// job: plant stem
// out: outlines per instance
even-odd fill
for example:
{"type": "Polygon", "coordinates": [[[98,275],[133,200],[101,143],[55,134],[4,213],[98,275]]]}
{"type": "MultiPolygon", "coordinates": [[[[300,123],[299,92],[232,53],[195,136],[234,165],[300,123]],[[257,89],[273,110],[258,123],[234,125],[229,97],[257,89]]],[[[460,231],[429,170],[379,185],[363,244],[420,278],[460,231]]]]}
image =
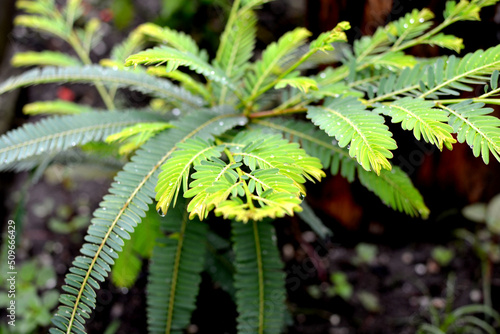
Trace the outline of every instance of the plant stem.
{"type": "MultiPolygon", "coordinates": [[[[75,51],[83,63],[87,65],[93,64],[88,55],[84,50],[77,35],[73,31],[69,37],[68,41],[75,51]]],[[[101,96],[104,103],[109,110],[114,110],[115,108],[114,103],[108,92],[104,86],[100,81],[96,81],[95,86],[101,96]]]]}
{"type": "MultiPolygon", "coordinates": [[[[246,183],[242,178],[243,174],[244,174],[242,170],[238,167],[236,170],[243,186],[249,207],[251,210],[255,209],[252,198],[252,195],[246,183]]],[[[236,162],[231,152],[226,148],[225,147],[224,151],[230,163],[233,164],[236,162]]],[[[216,143],[220,145],[221,143],[222,145],[222,141],[216,139],[216,143]]]]}
{"type": "Polygon", "coordinates": [[[487,104],[496,105],[500,105],[500,99],[490,99],[484,98],[478,97],[480,98],[471,98],[469,99],[465,98],[453,99],[435,100],[434,102],[437,104],[441,104],[446,105],[450,104],[459,103],[467,100],[471,100],[474,102],[481,102],[487,104]]]}
{"type": "MultiPolygon", "coordinates": [[[[482,261],[482,272],[483,280],[482,285],[484,305],[488,308],[492,308],[491,289],[492,264],[492,263],[487,253],[482,261]]],[[[485,314],[487,322],[488,321],[490,317],[486,314],[485,314]]]]}

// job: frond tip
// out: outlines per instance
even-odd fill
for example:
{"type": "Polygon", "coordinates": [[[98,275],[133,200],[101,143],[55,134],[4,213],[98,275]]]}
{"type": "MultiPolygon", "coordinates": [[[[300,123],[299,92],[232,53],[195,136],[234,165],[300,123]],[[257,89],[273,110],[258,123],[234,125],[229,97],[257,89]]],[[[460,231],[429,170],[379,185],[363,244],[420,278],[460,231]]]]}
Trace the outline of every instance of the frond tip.
{"type": "Polygon", "coordinates": [[[325,106],[319,107],[310,107],[307,116],[313,123],[321,128],[330,136],[335,137],[340,147],[348,147],[350,156],[356,158],[358,162],[366,170],[372,170],[379,175],[381,168],[391,170],[391,165],[388,159],[394,157],[390,151],[397,148],[396,141],[392,138],[392,134],[384,123],[383,117],[367,110],[356,98],[330,99],[326,101],[325,106]]]}
{"type": "Polygon", "coordinates": [[[301,211],[300,204],[305,193],[302,184],[307,180],[319,180],[325,175],[319,160],[309,156],[295,143],[290,143],[279,135],[264,135],[260,132],[250,131],[242,133],[229,142],[220,142],[219,145],[198,139],[190,139],[178,146],[179,149],[165,165],[157,186],[158,208],[166,212],[170,203],[174,203],[182,185],[185,198],[193,198],[187,207],[192,219],[196,214],[201,220],[207,217],[209,211],[214,210],[217,215],[222,215],[226,218],[235,218],[242,221],[261,220],[266,217],[281,217],[287,214],[292,216],[295,211],[301,211]],[[194,180],[188,184],[190,167],[192,166],[197,171],[190,176],[194,180]],[[221,160],[223,151],[229,162],[221,160]]]}
{"type": "Polygon", "coordinates": [[[484,108],[484,103],[473,103],[469,100],[446,107],[440,106],[450,114],[449,123],[457,134],[457,140],[461,143],[465,142],[470,146],[473,151],[474,156],[478,157],[480,154],[485,163],[489,164],[489,153],[491,152],[496,159],[500,162],[500,120],[496,117],[489,115],[493,110],[492,108],[484,108]]]}
{"type": "Polygon", "coordinates": [[[391,117],[393,123],[401,123],[402,128],[406,130],[413,130],[414,135],[417,140],[422,136],[426,142],[436,145],[441,151],[444,144],[447,148],[451,149],[456,140],[452,136],[453,128],[449,125],[445,123],[448,119],[446,111],[434,108],[434,102],[430,101],[425,101],[421,99],[415,99],[408,97],[390,103],[386,103],[373,111],[378,112],[391,117]]]}

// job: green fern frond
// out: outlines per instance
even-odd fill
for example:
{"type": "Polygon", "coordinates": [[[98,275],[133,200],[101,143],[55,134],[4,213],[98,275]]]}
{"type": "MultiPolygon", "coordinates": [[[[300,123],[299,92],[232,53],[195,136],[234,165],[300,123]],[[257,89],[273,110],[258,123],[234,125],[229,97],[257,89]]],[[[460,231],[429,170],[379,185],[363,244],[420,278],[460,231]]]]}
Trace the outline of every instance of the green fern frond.
{"type": "Polygon", "coordinates": [[[484,108],[484,103],[473,103],[469,99],[460,103],[448,106],[439,106],[444,110],[449,112],[449,123],[457,134],[457,140],[461,143],[466,142],[472,148],[474,156],[482,156],[483,161],[487,164],[489,163],[489,153],[491,152],[496,159],[500,162],[500,120],[496,117],[488,115],[494,110],[490,108],[484,108]]]}
{"type": "Polygon", "coordinates": [[[49,17],[53,16],[56,12],[55,1],[53,0],[17,0],[16,3],[16,8],[27,13],[32,14],[37,14],[42,16],[49,17]]]}
{"type": "Polygon", "coordinates": [[[198,46],[194,40],[188,35],[182,32],[176,31],[171,29],[167,27],[161,27],[155,24],[151,23],[145,23],[138,27],[138,31],[148,38],[160,43],[167,45],[181,52],[189,53],[198,57],[202,60],[206,62],[208,59],[208,55],[205,50],[200,50],[198,46]]]}
{"type": "Polygon", "coordinates": [[[248,131],[240,134],[234,138],[233,143],[239,145],[232,148],[231,151],[237,162],[241,161],[253,171],[259,168],[278,168],[280,173],[289,177],[297,183],[304,183],[306,179],[313,181],[312,177],[318,181],[326,175],[321,171],[322,165],[318,159],[310,157],[298,144],[289,142],[276,135],[263,137],[259,131],[254,132],[248,131]]]}
{"type": "Polygon", "coordinates": [[[112,268],[111,275],[111,279],[114,285],[118,287],[122,287],[131,288],[136,281],[140,273],[143,259],[149,259],[152,255],[155,244],[152,240],[155,240],[163,235],[160,231],[160,223],[162,220],[152,204],[149,208],[141,224],[137,225],[132,235],[130,240],[125,241],[122,252],[118,258],[114,260],[115,264],[112,268]]]}
{"type": "Polygon", "coordinates": [[[197,216],[201,219],[205,219],[210,211],[217,206],[223,201],[227,199],[229,195],[237,196],[244,193],[243,183],[238,181],[239,176],[235,169],[241,166],[241,163],[228,164],[217,158],[215,158],[210,161],[203,161],[198,165],[194,167],[196,172],[192,174],[193,181],[190,185],[190,189],[183,194],[187,198],[195,197],[189,203],[187,210],[190,214],[190,218],[197,216]]]}
{"type": "Polygon", "coordinates": [[[156,78],[141,72],[133,71],[120,70],[93,65],[79,67],[67,67],[63,68],[53,67],[47,67],[40,69],[34,69],[26,72],[20,75],[9,79],[0,84],[0,94],[22,87],[38,84],[54,83],[73,82],[88,83],[99,82],[120,87],[124,87],[147,94],[151,94],[157,97],[164,98],[170,101],[175,101],[195,107],[199,107],[204,104],[203,100],[176,86],[166,80],[156,78]]]}
{"type": "Polygon", "coordinates": [[[255,43],[257,18],[253,11],[247,10],[239,10],[235,15],[233,24],[225,29],[221,37],[221,44],[214,61],[214,65],[222,69],[227,77],[232,79],[237,80],[242,76],[253,53],[255,43]]]}
{"type": "Polygon", "coordinates": [[[29,28],[47,33],[54,35],[64,40],[67,40],[71,34],[71,28],[68,27],[64,21],[63,18],[58,16],[49,18],[40,16],[28,15],[18,15],[14,20],[15,25],[23,26],[29,28]]]}
{"type": "Polygon", "coordinates": [[[397,145],[387,127],[384,123],[383,117],[367,110],[356,98],[345,98],[326,101],[325,106],[319,107],[309,107],[307,116],[313,123],[321,128],[331,137],[335,137],[340,147],[344,147],[349,144],[349,155],[356,158],[358,162],[367,170],[373,169],[378,175],[382,168],[390,170],[392,166],[387,159],[393,156],[390,150],[396,149],[397,145]]]}
{"type": "Polygon", "coordinates": [[[355,55],[357,59],[362,59],[371,55],[375,55],[387,50],[387,49],[390,44],[390,40],[388,35],[385,31],[383,27],[379,27],[372,36],[364,36],[354,41],[353,46],[354,55],[355,55]]]}
{"type": "Polygon", "coordinates": [[[178,70],[167,72],[165,66],[156,66],[152,67],[148,67],[147,72],[156,76],[168,78],[180,82],[185,89],[192,93],[196,95],[202,96],[206,101],[211,101],[212,97],[210,93],[202,83],[196,81],[189,75],[178,70]]]}
{"type": "Polygon", "coordinates": [[[310,123],[294,120],[283,121],[282,119],[271,120],[255,120],[254,122],[273,131],[279,131],[287,138],[301,144],[301,145],[307,153],[320,159],[325,168],[330,168],[331,173],[335,175],[339,173],[350,182],[354,181],[357,174],[364,185],[373,192],[386,204],[397,210],[402,210],[409,214],[419,213],[425,218],[428,213],[427,207],[423,204],[422,197],[409,178],[396,167],[397,171],[392,174],[392,171],[382,170],[378,176],[371,172],[366,170],[356,162],[355,158],[350,157],[348,151],[339,147],[336,141],[310,123]],[[396,203],[404,203],[404,205],[399,205],[396,203]],[[375,183],[377,187],[373,186],[375,183]]]}
{"type": "Polygon", "coordinates": [[[430,38],[423,41],[421,42],[424,44],[428,44],[434,46],[438,46],[440,47],[449,49],[454,51],[458,53],[464,48],[463,39],[454,36],[441,33],[438,34],[430,38]]]}
{"type": "Polygon", "coordinates": [[[11,60],[11,64],[16,67],[29,66],[37,65],[40,66],[59,66],[63,67],[68,66],[78,66],[82,63],[77,59],[69,55],[58,52],[48,51],[43,51],[41,52],[24,52],[16,53],[11,60]]]}
{"type": "Polygon", "coordinates": [[[148,140],[159,132],[171,127],[173,126],[168,123],[164,122],[151,122],[147,123],[142,123],[126,128],[121,131],[108,136],[105,140],[108,143],[117,142],[121,143],[126,142],[120,146],[119,150],[119,154],[127,154],[133,151],[144,144],[148,140]]]}
{"type": "Polygon", "coordinates": [[[271,334],[280,333],[284,327],[285,301],[284,275],[282,271],[283,265],[280,258],[275,239],[274,227],[267,221],[257,222],[253,221],[246,224],[233,221],[232,228],[236,266],[235,282],[236,294],[236,302],[238,314],[237,323],[237,334],[271,334]]]}
{"type": "Polygon", "coordinates": [[[207,248],[205,260],[205,270],[211,277],[213,282],[215,282],[223,290],[228,293],[232,300],[235,300],[235,291],[233,278],[235,270],[234,265],[234,258],[229,241],[217,235],[216,233],[209,231],[207,238],[207,248]]]}
{"type": "Polygon", "coordinates": [[[432,26],[433,22],[431,21],[434,17],[434,13],[428,9],[425,8],[421,10],[415,9],[401,18],[396,21],[392,22],[385,27],[386,32],[393,38],[397,38],[396,42],[393,44],[397,46],[401,44],[405,41],[413,39],[420,36],[427,30],[432,26]]]}
{"type": "Polygon", "coordinates": [[[361,184],[374,193],[387,205],[398,211],[403,212],[413,217],[420,216],[426,220],[430,212],[426,206],[420,193],[416,190],[408,176],[397,166],[393,166],[392,171],[382,170],[378,176],[373,173],[358,169],[358,174],[361,184]]]}
{"type": "Polygon", "coordinates": [[[53,101],[39,101],[26,104],[23,108],[23,113],[28,115],[51,114],[80,114],[86,112],[90,112],[94,110],[92,107],[63,100],[55,100],[53,101]]]}
{"type": "Polygon", "coordinates": [[[303,28],[298,28],[285,34],[276,42],[269,45],[264,51],[262,55],[262,59],[256,62],[252,67],[251,71],[248,71],[245,77],[245,85],[248,92],[248,100],[252,101],[262,94],[268,85],[274,81],[277,77],[276,73],[280,73],[282,64],[286,61],[288,56],[296,49],[305,43],[306,38],[310,36],[310,32],[303,28]]]}
{"type": "Polygon", "coordinates": [[[140,47],[144,45],[144,38],[141,28],[143,26],[139,26],[130,33],[125,40],[118,44],[113,47],[111,51],[111,59],[122,66],[125,61],[127,57],[136,52],[139,51],[140,47]]]}
{"type": "Polygon", "coordinates": [[[315,178],[319,180],[324,174],[321,170],[321,165],[318,160],[309,156],[295,144],[290,143],[279,136],[264,136],[259,132],[249,132],[236,136],[231,143],[225,143],[228,148],[225,152],[231,163],[226,163],[215,156],[194,165],[196,172],[191,177],[195,180],[189,184],[189,189],[184,193],[184,197],[194,197],[189,204],[188,209],[192,217],[197,215],[202,219],[206,217],[209,211],[215,208],[215,214],[244,221],[253,220],[260,220],[266,216],[275,217],[281,217],[286,214],[293,215],[294,211],[300,210],[300,193],[304,192],[301,185],[308,179],[315,178]],[[245,164],[245,170],[240,169],[245,164]]]}
{"type": "Polygon", "coordinates": [[[192,165],[199,165],[201,161],[210,159],[212,157],[219,157],[224,147],[198,138],[193,138],[177,145],[177,150],[173,153],[171,157],[162,167],[163,170],[159,176],[159,180],[155,189],[157,193],[156,199],[158,202],[156,208],[166,214],[170,205],[175,206],[179,192],[182,186],[184,192],[187,192],[188,186],[189,173],[192,165]]]}
{"type": "Polygon", "coordinates": [[[162,118],[157,115],[140,112],[89,112],[83,114],[67,116],[61,116],[44,119],[37,123],[33,124],[27,124],[20,128],[11,131],[0,137],[0,164],[7,164],[14,161],[22,160],[34,155],[48,154],[61,151],[75,146],[80,145],[93,141],[103,140],[109,135],[119,131],[131,125],[143,122],[157,121],[162,118]]]}
{"type": "Polygon", "coordinates": [[[384,66],[388,68],[399,68],[412,67],[417,64],[417,60],[412,55],[407,55],[401,51],[396,52],[388,52],[376,58],[375,67],[380,67],[384,66]]]}
{"type": "Polygon", "coordinates": [[[67,0],[66,5],[63,10],[63,16],[65,17],[67,26],[72,27],[75,21],[79,19],[82,15],[84,13],[84,9],[82,5],[82,0],[67,0]]]}
{"type": "MultiPolygon", "coordinates": [[[[252,56],[255,45],[257,28],[256,27],[257,19],[255,13],[248,9],[237,10],[237,4],[234,4],[232,12],[227,25],[221,37],[221,42],[214,62],[214,66],[221,69],[224,73],[226,77],[235,82],[243,76],[249,65],[249,61],[252,56]]],[[[226,104],[226,96],[228,87],[222,84],[219,95],[219,104],[226,104]]]]}
{"type": "Polygon", "coordinates": [[[306,93],[310,90],[317,90],[318,88],[316,81],[312,78],[301,76],[299,72],[297,71],[291,73],[278,81],[274,88],[277,89],[283,88],[289,86],[299,89],[301,92],[306,93]]]}
{"type": "MultiPolygon", "coordinates": [[[[418,64],[410,68],[411,67],[407,67],[396,73],[381,73],[373,78],[368,72],[369,79],[364,81],[361,77],[351,84],[353,88],[367,93],[369,99],[368,103],[372,103],[389,99],[394,99],[400,97],[411,96],[416,97],[421,94],[420,87],[420,82],[427,77],[428,68],[422,64],[418,64]],[[372,82],[374,78],[376,82],[372,82]]],[[[443,59],[438,59],[437,62],[443,62],[443,59]]]]}
{"type": "Polygon", "coordinates": [[[427,72],[427,80],[422,81],[425,85],[420,84],[422,91],[421,98],[433,96],[433,94],[458,95],[461,90],[469,91],[473,89],[467,84],[480,84],[488,81],[491,73],[495,70],[500,70],[500,45],[490,48],[485,51],[481,50],[468,54],[457,62],[456,56],[449,56],[446,60],[438,61],[433,65],[429,66],[427,72]]]}
{"type": "Polygon", "coordinates": [[[65,280],[66,284],[62,289],[67,293],[62,295],[60,299],[62,303],[52,321],[57,328],[51,328],[51,334],[71,333],[75,332],[80,333],[84,332],[84,323],[96,303],[96,290],[100,288],[96,280],[101,280],[108,275],[116,257],[123,244],[123,239],[130,239],[130,234],[141,220],[155,196],[154,188],[156,184],[160,166],[176,151],[175,145],[195,136],[208,140],[213,134],[218,135],[242,121],[239,115],[230,114],[231,110],[207,110],[189,115],[178,121],[171,122],[176,128],[167,130],[154,137],[146,143],[116,177],[103,201],[95,212],[85,239],[87,243],[81,249],[82,256],[76,258],[70,271],[65,280]],[[219,122],[226,122],[227,126],[212,126],[219,122]]]}
{"type": "Polygon", "coordinates": [[[391,117],[393,123],[401,123],[403,130],[412,130],[416,139],[420,140],[421,135],[426,142],[436,145],[441,151],[444,144],[447,148],[451,149],[456,140],[452,136],[453,128],[446,123],[448,120],[448,113],[439,109],[433,108],[435,104],[431,101],[425,101],[421,99],[403,98],[391,103],[387,103],[376,109],[372,112],[377,112],[391,117]]]}
{"type": "Polygon", "coordinates": [[[157,240],[150,266],[150,272],[147,292],[148,314],[148,329],[151,334],[183,334],[184,330],[190,323],[191,314],[195,308],[196,299],[201,281],[200,274],[204,266],[205,246],[207,236],[208,226],[198,221],[189,221],[184,205],[180,205],[175,209],[171,210],[161,222],[162,230],[170,235],[157,240]]]}
{"type": "Polygon", "coordinates": [[[143,51],[128,57],[125,63],[125,66],[136,66],[142,64],[146,65],[167,63],[166,70],[167,72],[176,70],[180,66],[186,66],[197,73],[204,75],[209,80],[226,84],[234,89],[229,81],[229,78],[220,70],[211,66],[205,59],[190,53],[177,50],[173,48],[165,46],[161,46],[143,51]]]}
{"type": "Polygon", "coordinates": [[[463,58],[458,58],[454,55],[447,57],[441,57],[436,59],[431,63],[422,62],[411,68],[405,68],[400,72],[393,73],[381,78],[379,84],[375,85],[371,82],[367,83],[363,83],[356,88],[368,93],[368,96],[371,100],[367,103],[372,103],[403,96],[410,96],[436,99],[440,96],[445,95],[459,95],[461,91],[471,91],[473,88],[469,85],[482,84],[488,82],[492,73],[496,70],[500,69],[500,46],[496,46],[485,51],[481,50],[468,54],[463,58]]]}

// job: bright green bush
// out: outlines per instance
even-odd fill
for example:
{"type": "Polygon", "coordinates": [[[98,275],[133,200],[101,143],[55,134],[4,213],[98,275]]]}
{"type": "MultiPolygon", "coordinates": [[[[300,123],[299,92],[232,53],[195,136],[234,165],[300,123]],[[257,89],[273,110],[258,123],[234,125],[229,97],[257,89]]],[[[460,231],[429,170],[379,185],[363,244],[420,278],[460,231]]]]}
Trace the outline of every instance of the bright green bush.
{"type": "MultiPolygon", "coordinates": [[[[93,155],[87,144],[103,140],[129,157],[93,216],[80,254],[67,275],[51,333],[85,333],[85,323],[96,304],[96,291],[112,270],[124,248],[154,242],[147,295],[149,332],[156,333],[181,333],[190,322],[201,278],[208,262],[220,270],[210,272],[234,298],[238,313],[238,333],[279,333],[284,326],[286,290],[272,219],[298,213],[323,237],[328,232],[304,201],[306,181],[319,182],[327,173],[340,174],[352,182],[356,178],[388,206],[412,216],[427,217],[430,211],[404,171],[390,162],[397,145],[386,122],[399,123],[415,137],[439,148],[451,149],[456,142],[469,144],[474,154],[488,163],[491,155],[500,161],[500,121],[486,104],[497,104],[500,46],[463,55],[423,59],[404,53],[411,47],[425,43],[459,52],[463,47],[461,39],[441,32],[456,21],[479,20],[480,9],[498,1],[448,1],[443,22],[434,26],[434,14],[427,9],[416,10],[347,46],[345,32],[350,27],[347,21],[313,39],[306,28],[295,28],[267,47],[257,59],[253,60],[257,28],[256,9],[268,0],[235,0],[216,54],[213,60],[186,34],[149,23],[137,27],[121,44],[115,45],[109,58],[93,65],[88,54],[101,39],[98,19],[84,20],[82,6],[79,0],[70,0],[59,10],[53,0],[18,1],[18,7],[27,13],[16,17],[16,24],[59,37],[69,43],[76,55],[51,51],[18,53],[12,60],[16,66],[39,66],[0,84],[0,94],[27,85],[70,82],[94,84],[107,110],[58,101],[29,104],[27,110],[49,114],[63,113],[11,131],[0,138],[0,170],[27,170],[60,158],[83,145],[83,158],[93,155]],[[229,243],[215,234],[207,221],[231,219],[233,262],[227,252],[221,259],[208,250],[225,250],[229,243]],[[152,96],[150,106],[132,111],[119,93],[124,88],[152,96]],[[149,224],[150,220],[143,218],[157,211],[162,216],[157,233],[133,234],[140,223],[149,224]],[[473,91],[473,85],[486,85],[485,93],[470,99],[460,98],[461,91],[473,91]],[[325,69],[307,77],[303,68],[313,69],[318,63],[335,63],[325,69]],[[146,238],[160,234],[156,241],[146,238]]],[[[120,264],[121,273],[128,266],[120,264]]]]}

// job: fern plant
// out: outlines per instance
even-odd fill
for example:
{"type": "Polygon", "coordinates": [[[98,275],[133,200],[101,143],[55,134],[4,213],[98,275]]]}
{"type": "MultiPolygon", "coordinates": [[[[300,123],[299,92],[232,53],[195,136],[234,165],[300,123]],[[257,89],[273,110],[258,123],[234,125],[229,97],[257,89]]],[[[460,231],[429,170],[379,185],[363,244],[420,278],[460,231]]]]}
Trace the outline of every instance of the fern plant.
{"type": "Polygon", "coordinates": [[[470,144],[473,154],[489,164],[490,154],[500,162],[500,121],[487,105],[499,104],[500,46],[477,51],[461,57],[454,55],[428,59],[417,58],[405,52],[413,46],[429,44],[459,52],[463,47],[462,40],[441,31],[457,21],[478,20],[481,8],[495,4],[497,0],[448,1],[441,24],[433,23],[434,14],[427,9],[416,10],[347,46],[345,32],[350,26],[345,21],[314,39],[306,28],[298,28],[283,35],[252,62],[257,30],[256,8],[272,0],[234,0],[215,58],[211,58],[186,34],[148,23],[139,26],[120,44],[114,46],[109,57],[92,64],[89,54],[101,38],[98,19],[85,20],[80,0],[70,0],[60,9],[53,0],[19,0],[16,5],[27,13],[17,17],[14,23],[63,39],[75,50],[70,54],[52,51],[17,53],[11,61],[17,66],[37,66],[0,84],[0,94],[29,85],[52,83],[88,83],[97,88],[106,109],[59,101],[35,102],[24,107],[27,112],[49,114],[42,120],[11,131],[0,138],[0,170],[26,170],[46,165],[93,142],[104,141],[127,159],[92,218],[83,245],[65,279],[59,307],[52,321],[51,333],[85,333],[85,324],[96,304],[96,292],[118,262],[121,272],[126,266],[118,255],[134,241],[134,232],[141,224],[151,224],[145,217],[157,211],[161,217],[152,252],[148,292],[148,324],[150,333],[181,333],[190,322],[200,282],[206,263],[224,263],[225,269],[212,275],[236,301],[238,315],[237,333],[279,333],[284,325],[286,290],[272,219],[297,214],[324,238],[329,232],[306,203],[306,182],[319,182],[328,173],[342,175],[350,181],[357,179],[387,205],[411,216],[428,217],[429,210],[408,175],[390,161],[397,146],[388,123],[401,123],[402,129],[412,131],[415,138],[448,150],[457,142],[470,144]],[[231,253],[223,252],[229,243],[211,231],[211,223],[221,217],[232,221],[231,253]],[[153,97],[150,104],[142,109],[129,109],[122,93],[130,89],[153,97]],[[463,91],[471,92],[474,85],[486,85],[484,94],[467,99],[460,96],[463,91]],[[306,77],[304,68],[311,69],[320,62],[332,65],[306,77]],[[343,50],[340,58],[333,48],[343,50]]]}

